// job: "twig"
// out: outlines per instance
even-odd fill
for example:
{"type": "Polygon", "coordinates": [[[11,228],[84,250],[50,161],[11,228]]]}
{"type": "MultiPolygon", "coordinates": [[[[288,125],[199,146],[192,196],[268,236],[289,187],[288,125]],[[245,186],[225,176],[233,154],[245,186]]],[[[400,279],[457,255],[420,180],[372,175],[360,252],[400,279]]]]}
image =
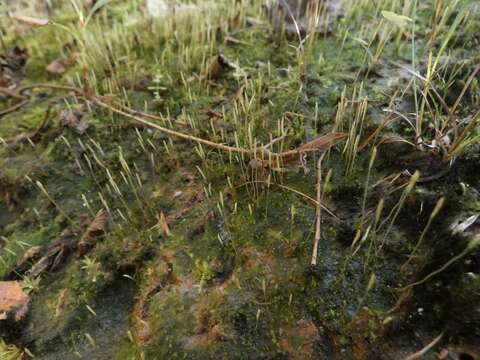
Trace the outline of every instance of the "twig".
{"type": "MultiPolygon", "coordinates": [[[[79,95],[83,95],[83,90],[79,88],[65,85],[47,84],[39,83],[41,84],[35,84],[23,86],[19,88],[16,94],[22,97],[23,101],[20,102],[6,109],[0,110],[0,117],[1,117],[17,110],[27,104],[30,100],[31,96],[23,94],[28,90],[36,88],[46,88],[55,90],[59,90],[73,92],[79,95]]],[[[15,97],[20,99],[20,97],[16,96],[15,97]]]]}
{"type": "Polygon", "coordinates": [[[2,93],[7,96],[13,98],[20,100],[27,100],[29,97],[10,89],[5,87],[0,86],[0,93],[2,93]]]}
{"type": "Polygon", "coordinates": [[[29,99],[27,99],[15,104],[8,108],[1,110],[0,111],[0,117],[4,116],[17,110],[28,103],[29,101],[29,99]]]}
{"type": "Polygon", "coordinates": [[[316,202],[317,200],[316,217],[316,225],[315,238],[312,255],[311,265],[316,266],[317,262],[318,245],[321,237],[321,208],[322,210],[321,201],[321,193],[322,171],[322,162],[325,153],[322,153],[319,158],[317,162],[317,197],[316,202]]]}
{"type": "Polygon", "coordinates": [[[249,149],[221,144],[161,126],[145,119],[145,117],[153,119],[159,119],[159,117],[154,115],[146,114],[136,111],[125,106],[116,107],[106,102],[98,96],[93,95],[83,89],[73,86],[39,83],[25,86],[18,90],[22,94],[27,90],[35,88],[45,88],[72,92],[80,96],[102,108],[109,110],[112,112],[135,121],[149,127],[171,136],[186,140],[192,141],[217,149],[232,153],[237,153],[244,154],[251,157],[259,157],[262,159],[268,159],[261,163],[269,167],[271,163],[276,164],[280,159],[285,160],[310,152],[323,151],[344,140],[346,135],[342,133],[338,133],[328,134],[324,137],[303,145],[295,149],[280,153],[275,153],[263,147],[256,149],[249,149]]]}
{"type": "MultiPolygon", "coordinates": [[[[230,146],[214,142],[201,138],[191,135],[180,132],[170,129],[164,127],[149,121],[143,118],[128,112],[116,108],[109,104],[104,102],[97,97],[93,96],[87,96],[87,99],[99,106],[109,110],[115,113],[131,119],[169,135],[186,140],[193,141],[203,144],[210,147],[215,148],[229,152],[241,153],[251,155],[252,151],[248,149],[230,146]]],[[[262,151],[268,152],[264,150],[262,151]]]]}
{"type": "Polygon", "coordinates": [[[276,143],[279,141],[284,140],[286,137],[286,135],[283,135],[281,136],[271,140],[270,142],[263,146],[266,149],[270,148],[276,143]]]}
{"type": "Polygon", "coordinates": [[[443,332],[439,335],[423,348],[420,350],[404,358],[403,360],[414,360],[422,358],[423,356],[440,341],[444,335],[444,332],[443,332]]]}

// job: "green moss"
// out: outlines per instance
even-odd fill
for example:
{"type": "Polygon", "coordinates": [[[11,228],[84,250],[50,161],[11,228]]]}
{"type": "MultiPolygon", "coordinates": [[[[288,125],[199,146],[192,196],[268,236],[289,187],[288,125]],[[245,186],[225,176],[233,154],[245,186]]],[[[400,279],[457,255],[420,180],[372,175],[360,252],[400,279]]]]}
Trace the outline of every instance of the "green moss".
{"type": "Polygon", "coordinates": [[[0,266],[0,277],[6,276],[12,270],[14,266],[21,257],[25,251],[34,246],[43,246],[47,244],[59,234],[60,231],[59,224],[52,222],[33,231],[22,232],[21,230],[17,230],[7,237],[1,251],[0,266]]]}
{"type": "MultiPolygon", "coordinates": [[[[38,356],[55,359],[78,354],[103,359],[165,359],[206,359],[285,358],[285,331],[303,320],[312,321],[322,335],[317,348],[340,347],[345,358],[352,356],[358,334],[375,344],[378,327],[397,297],[396,287],[409,280],[409,274],[399,274],[399,267],[421,230],[433,198],[449,192],[459,178],[475,187],[477,181],[463,163],[457,180],[424,185],[429,191],[412,195],[381,251],[367,261],[367,246],[372,237],[367,237],[355,256],[350,247],[357,230],[364,230],[372,221],[377,200],[386,197],[384,217],[396,203],[398,187],[408,178],[402,174],[392,186],[381,178],[406,170],[428,169],[421,161],[427,159],[435,165],[436,158],[418,150],[416,160],[402,158],[413,150],[379,146],[379,158],[372,169],[365,213],[361,211],[370,151],[360,151],[346,180],[344,143],[334,148],[323,161],[324,171],[332,170],[332,179],[321,201],[339,217],[339,221],[322,210],[322,234],[316,267],[309,266],[315,232],[316,208],[303,194],[316,198],[315,154],[309,157],[306,172],[292,161],[282,172],[255,173],[248,166],[249,159],[169,138],[157,131],[132,127],[130,121],[93,106],[88,131],[81,136],[57,126],[56,114],[76,102],[69,98],[56,101],[48,126],[34,139],[35,147],[26,142],[13,149],[0,149],[0,164],[8,191],[19,195],[19,204],[6,211],[6,201],[0,205],[0,230],[7,240],[0,242],[0,276],[6,276],[27,247],[51,243],[65,228],[76,228],[78,239],[99,208],[108,207],[115,229],[97,243],[84,260],[68,257],[59,271],[43,276],[40,292],[32,297],[31,319],[33,335],[22,334],[22,342],[33,343],[38,356]],[[131,311],[134,302],[147,304],[142,320],[149,326],[150,338],[145,342],[137,340],[138,314],[131,311]],[[173,268],[172,278],[161,289],[145,298],[163,276],[167,261],[173,268]],[[171,234],[166,237],[157,221],[160,213],[167,215],[171,234]],[[54,317],[62,290],[69,301],[60,317],[54,317]],[[376,287],[365,292],[371,273],[377,274],[376,287]],[[264,186],[249,180],[269,181],[288,187],[264,186]],[[55,205],[34,185],[40,180],[55,205]],[[71,224],[62,213],[74,220],[71,224]]],[[[110,102],[123,101],[125,95],[131,107],[170,117],[168,121],[153,120],[162,125],[217,142],[242,147],[258,147],[282,135],[281,123],[287,137],[272,148],[276,151],[292,149],[332,129],[344,88],[346,99],[341,131],[349,131],[361,100],[368,98],[368,111],[359,141],[371,134],[388,115],[384,109],[398,105],[391,97],[399,91],[409,91],[398,111],[410,116],[414,102],[409,98],[411,74],[395,64],[411,67],[411,34],[407,31],[396,40],[397,28],[393,31],[375,69],[366,77],[369,58],[364,44],[372,41],[369,52],[378,48],[377,28],[384,7],[401,14],[400,4],[366,2],[346,9],[348,18],[338,21],[331,35],[319,37],[311,47],[273,34],[264,15],[255,6],[244,9],[254,24],[236,31],[236,9],[223,1],[225,19],[218,20],[213,12],[204,18],[170,24],[144,20],[135,3],[111,3],[98,13],[86,28],[81,28],[71,6],[56,7],[51,18],[69,29],[52,26],[32,30],[19,40],[7,35],[4,42],[27,47],[30,53],[24,84],[37,82],[74,83],[86,81],[110,102]],[[83,54],[80,62],[59,79],[45,73],[47,63],[71,51],[63,47],[68,43],[83,54]],[[215,79],[205,79],[204,69],[218,52],[235,65],[215,79]],[[147,89],[119,89],[114,85],[137,76],[146,78],[147,89]],[[159,89],[149,89],[157,75],[159,89]]],[[[478,22],[474,15],[454,37],[448,53],[450,60],[466,58],[464,73],[449,80],[446,64],[432,83],[451,104],[473,69],[476,35],[471,31],[478,22]]],[[[30,103],[0,121],[0,136],[6,140],[40,125],[54,93],[37,89],[30,103]]],[[[415,40],[418,72],[425,75],[433,0],[417,8],[415,40]]],[[[453,324],[466,324],[465,329],[474,329],[461,309],[479,286],[466,280],[451,291],[460,294],[452,310],[436,305],[436,319],[451,313],[453,324]]],[[[425,129],[425,140],[436,137],[432,122],[445,120],[446,114],[432,96],[428,98],[434,110],[425,129]]],[[[412,141],[415,135],[409,124],[393,121],[385,131],[412,141]]],[[[458,113],[466,118],[478,102],[472,89],[458,113]]],[[[438,253],[443,260],[448,246],[431,242],[424,257],[438,253]]],[[[474,170],[477,160],[471,147],[470,169],[474,170]]],[[[432,48],[437,49],[446,33],[442,31],[432,48]]],[[[421,300],[430,301],[428,292],[419,291],[421,300]]],[[[302,343],[301,337],[293,336],[293,348],[302,343]]],[[[475,273],[466,262],[460,269],[475,273]]],[[[449,201],[457,205],[458,199],[450,195],[449,201]]],[[[472,254],[471,264],[476,264],[477,254],[472,254]]],[[[434,234],[444,234],[447,230],[440,228],[434,234]]],[[[323,358],[335,357],[327,352],[323,358]]]]}

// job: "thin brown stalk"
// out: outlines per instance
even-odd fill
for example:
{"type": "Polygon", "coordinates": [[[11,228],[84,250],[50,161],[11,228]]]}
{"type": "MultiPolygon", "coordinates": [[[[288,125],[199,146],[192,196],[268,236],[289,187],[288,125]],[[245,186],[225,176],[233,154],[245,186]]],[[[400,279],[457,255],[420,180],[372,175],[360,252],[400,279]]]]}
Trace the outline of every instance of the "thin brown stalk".
{"type": "Polygon", "coordinates": [[[432,348],[443,338],[444,334],[444,332],[443,332],[439,335],[423,348],[416,352],[404,358],[403,360],[414,360],[423,358],[424,355],[432,348]]]}
{"type": "Polygon", "coordinates": [[[317,264],[318,245],[321,238],[321,208],[322,210],[321,201],[321,193],[322,171],[322,162],[325,153],[322,153],[319,158],[317,162],[317,197],[316,202],[317,200],[316,215],[316,222],[315,239],[312,254],[311,265],[314,266],[317,264]]]}
{"type": "Polygon", "coordinates": [[[214,148],[222,150],[229,152],[241,153],[249,155],[252,154],[252,151],[248,149],[230,146],[214,142],[201,138],[191,135],[180,132],[164,127],[152,122],[145,119],[141,117],[117,108],[103,101],[99,98],[94,96],[89,96],[88,99],[97,105],[101,107],[109,110],[114,113],[130,119],[166,134],[172,136],[186,140],[193,141],[214,148]]]}
{"type": "Polygon", "coordinates": [[[65,85],[47,84],[43,83],[41,84],[34,84],[23,87],[18,91],[23,94],[27,90],[35,88],[45,88],[72,92],[80,96],[102,108],[159,131],[170,136],[199,143],[207,146],[213,148],[232,153],[238,153],[253,157],[257,156],[263,159],[268,159],[261,162],[264,166],[268,167],[272,164],[277,164],[279,159],[286,160],[290,160],[310,152],[324,151],[329,149],[334,145],[339,143],[345,139],[346,134],[340,133],[334,133],[325,135],[309,143],[303,145],[295,149],[280,153],[275,153],[263,147],[256,149],[249,149],[231,146],[214,142],[188,134],[164,127],[145,119],[145,117],[153,119],[160,119],[158,116],[142,113],[124,106],[118,107],[111,104],[83,89],[77,87],[65,85]]]}
{"type": "Polygon", "coordinates": [[[29,102],[28,98],[27,100],[24,100],[13,105],[12,106],[2,110],[0,110],[0,117],[1,117],[8,114],[13,112],[19,109],[25,105],[29,102]]]}
{"type": "Polygon", "coordinates": [[[5,87],[0,86],[0,92],[9,97],[20,100],[24,100],[28,99],[28,96],[25,96],[15,91],[5,87]]]}

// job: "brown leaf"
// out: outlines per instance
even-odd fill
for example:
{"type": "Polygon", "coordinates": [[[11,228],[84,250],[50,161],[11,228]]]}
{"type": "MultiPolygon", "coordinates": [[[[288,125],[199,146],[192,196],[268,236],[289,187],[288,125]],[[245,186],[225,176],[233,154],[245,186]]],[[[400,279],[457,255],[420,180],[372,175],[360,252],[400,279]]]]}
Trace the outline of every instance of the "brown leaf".
{"type": "Polygon", "coordinates": [[[312,141],[302,145],[294,150],[288,151],[283,154],[283,161],[288,162],[297,159],[301,155],[309,152],[320,151],[326,151],[335,145],[342,142],[348,135],[344,133],[331,133],[319,137],[312,141]]]}
{"type": "Polygon", "coordinates": [[[159,217],[158,220],[159,220],[158,225],[160,226],[162,233],[165,238],[169,237],[171,235],[169,227],[165,216],[163,212],[161,212],[159,217]]]}
{"type": "Polygon", "coordinates": [[[324,150],[324,151],[329,149],[333,146],[343,141],[347,136],[345,133],[329,133],[331,134],[324,135],[312,141],[302,145],[298,149],[299,152],[307,152],[319,150],[324,150]]]}
{"type": "Polygon", "coordinates": [[[18,11],[14,12],[9,12],[9,14],[10,18],[26,23],[30,25],[39,26],[45,26],[49,24],[49,20],[47,19],[33,17],[25,15],[18,11]]]}
{"type": "Polygon", "coordinates": [[[47,271],[55,262],[58,267],[59,258],[64,254],[64,247],[60,244],[57,246],[53,247],[46,251],[46,252],[32,267],[28,272],[29,275],[35,278],[45,271],[47,271]]]}
{"type": "Polygon", "coordinates": [[[224,57],[223,55],[219,54],[214,56],[211,60],[209,65],[206,71],[206,74],[207,78],[212,79],[218,78],[225,70],[229,68],[229,65],[227,61],[224,57]]]}
{"type": "Polygon", "coordinates": [[[15,321],[19,321],[26,313],[28,309],[29,297],[25,294],[20,285],[17,281],[5,281],[7,282],[0,281],[0,320],[4,320],[12,317],[15,321]]]}
{"type": "Polygon", "coordinates": [[[67,229],[61,234],[59,238],[48,245],[43,252],[42,256],[31,268],[27,273],[28,274],[33,277],[37,277],[46,271],[53,271],[58,269],[60,265],[68,254],[72,252],[76,245],[76,240],[74,234],[67,229]]]}
{"type": "Polygon", "coordinates": [[[69,57],[68,58],[62,57],[58,58],[53,61],[46,67],[46,71],[51,75],[60,76],[67,72],[71,66],[72,67],[75,64],[78,57],[78,53],[74,53],[69,57]]]}
{"type": "Polygon", "coordinates": [[[110,230],[111,226],[111,219],[107,212],[102,208],[96,215],[94,220],[88,227],[85,233],[84,233],[77,246],[76,257],[79,258],[85,254],[97,243],[98,239],[104,235],[110,230]]]}

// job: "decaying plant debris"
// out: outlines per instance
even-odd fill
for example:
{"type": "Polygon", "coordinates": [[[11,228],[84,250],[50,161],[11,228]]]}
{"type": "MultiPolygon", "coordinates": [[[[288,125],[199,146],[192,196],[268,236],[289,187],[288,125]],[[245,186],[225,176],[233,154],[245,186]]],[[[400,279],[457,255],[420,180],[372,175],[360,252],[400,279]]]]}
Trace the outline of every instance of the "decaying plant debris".
{"type": "Polygon", "coordinates": [[[480,112],[478,48],[479,6],[476,1],[414,0],[354,1],[339,0],[169,1],[161,0],[115,1],[41,1],[0,3],[0,58],[0,359],[171,359],[479,359],[480,317],[480,224],[479,129],[480,112]]]}

